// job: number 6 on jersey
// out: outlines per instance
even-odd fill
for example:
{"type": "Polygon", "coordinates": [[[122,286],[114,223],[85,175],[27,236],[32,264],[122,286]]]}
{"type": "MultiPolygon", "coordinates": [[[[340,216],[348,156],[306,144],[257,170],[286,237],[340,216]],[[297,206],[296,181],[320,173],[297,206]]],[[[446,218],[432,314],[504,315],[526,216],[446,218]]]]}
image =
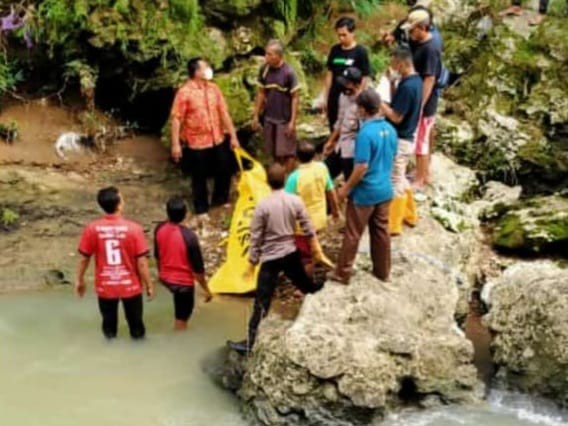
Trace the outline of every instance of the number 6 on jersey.
{"type": "Polygon", "coordinates": [[[106,240],[105,243],[106,260],[108,265],[111,266],[122,265],[122,258],[120,248],[120,244],[118,240],[110,239],[112,240],[106,240]]]}

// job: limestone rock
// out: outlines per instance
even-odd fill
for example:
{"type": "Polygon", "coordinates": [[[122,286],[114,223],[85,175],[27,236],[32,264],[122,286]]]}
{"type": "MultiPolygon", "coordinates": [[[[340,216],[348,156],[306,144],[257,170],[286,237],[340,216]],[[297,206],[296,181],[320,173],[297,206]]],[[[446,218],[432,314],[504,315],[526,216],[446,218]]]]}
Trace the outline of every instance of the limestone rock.
{"type": "Polygon", "coordinates": [[[568,270],[550,261],[520,262],[507,269],[500,280],[493,284],[486,297],[490,305],[490,312],[486,317],[486,321],[494,336],[492,346],[494,361],[501,367],[499,377],[511,387],[526,392],[537,393],[555,400],[563,405],[568,405],[568,312],[566,308],[568,301],[568,270]]]}
{"type": "Polygon", "coordinates": [[[495,247],[502,250],[518,252],[524,254],[533,254],[555,252],[562,255],[568,255],[568,197],[557,195],[545,197],[540,197],[510,205],[497,205],[493,215],[497,217],[492,240],[495,247]]]}
{"type": "Polygon", "coordinates": [[[393,272],[392,283],[385,285],[363,271],[356,274],[350,287],[329,283],[319,294],[307,296],[297,319],[291,323],[271,316],[262,325],[257,343],[249,361],[240,395],[247,403],[247,411],[262,424],[300,425],[343,425],[366,424],[373,418],[398,409],[408,403],[416,403],[436,394],[446,403],[467,403],[478,401],[482,394],[482,387],[472,364],[473,346],[459,333],[455,331],[454,311],[458,296],[455,281],[445,272],[417,258],[400,255],[393,272]]]}

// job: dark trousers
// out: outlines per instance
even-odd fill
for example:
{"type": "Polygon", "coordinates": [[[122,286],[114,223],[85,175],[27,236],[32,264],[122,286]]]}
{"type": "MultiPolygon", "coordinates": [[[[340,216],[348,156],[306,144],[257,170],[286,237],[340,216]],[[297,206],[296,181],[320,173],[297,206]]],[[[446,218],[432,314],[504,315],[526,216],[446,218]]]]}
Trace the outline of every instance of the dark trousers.
{"type": "Polygon", "coordinates": [[[340,152],[334,152],[325,159],[325,163],[329,171],[332,178],[333,179],[337,178],[342,172],[345,180],[346,182],[351,175],[353,171],[354,167],[354,162],[353,158],[342,158],[340,152]]]}
{"type": "MultiPolygon", "coordinates": [[[[542,14],[546,14],[548,10],[549,2],[549,0],[539,0],[539,13],[542,14]]],[[[515,6],[521,6],[522,2],[522,0],[512,0],[512,4],[515,6]]]]}
{"type": "Polygon", "coordinates": [[[185,286],[162,282],[169,290],[173,295],[175,319],[179,321],[183,321],[187,322],[193,313],[195,301],[195,286],[185,286]]]}
{"type": "Polygon", "coordinates": [[[339,99],[341,92],[332,88],[330,91],[328,98],[327,111],[327,115],[329,127],[332,133],[336,122],[338,118],[339,106],[339,99]]]}
{"type": "Polygon", "coordinates": [[[391,267],[391,245],[389,229],[389,211],[390,201],[373,206],[355,206],[350,199],[347,205],[345,216],[346,218],[346,228],[342,247],[337,264],[337,274],[342,278],[348,280],[351,274],[354,261],[356,257],[360,240],[365,228],[369,225],[371,255],[373,266],[373,274],[379,279],[385,281],[389,278],[391,267]]]}
{"type": "Polygon", "coordinates": [[[116,337],[118,324],[118,308],[119,300],[122,300],[122,302],[131,337],[134,339],[140,339],[145,337],[145,327],[143,321],[143,301],[142,294],[130,298],[120,299],[108,299],[98,298],[100,312],[102,316],[102,331],[106,338],[111,339],[116,337]]]}
{"type": "Polygon", "coordinates": [[[283,272],[286,277],[291,281],[294,286],[304,293],[314,293],[322,288],[321,284],[315,284],[313,280],[308,276],[302,263],[300,252],[296,251],[282,258],[269,261],[262,263],[258,278],[255,302],[252,316],[249,323],[248,340],[249,347],[252,347],[256,338],[257,330],[261,320],[268,314],[274,292],[277,286],[279,274],[283,272]]]}
{"type": "Polygon", "coordinates": [[[183,172],[191,177],[192,183],[192,195],[195,214],[202,214],[207,213],[210,207],[207,181],[209,177],[214,177],[214,188],[211,203],[212,206],[216,206],[226,204],[229,200],[231,179],[234,167],[234,159],[232,151],[230,147],[230,142],[227,140],[213,147],[200,150],[191,149],[187,147],[183,148],[182,167],[183,172]]]}

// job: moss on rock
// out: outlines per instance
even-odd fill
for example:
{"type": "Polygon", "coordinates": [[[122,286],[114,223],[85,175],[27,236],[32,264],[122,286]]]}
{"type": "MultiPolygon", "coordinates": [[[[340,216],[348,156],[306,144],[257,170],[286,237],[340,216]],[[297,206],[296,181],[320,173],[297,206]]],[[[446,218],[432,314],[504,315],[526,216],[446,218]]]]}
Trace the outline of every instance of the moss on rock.
{"type": "Polygon", "coordinates": [[[501,215],[497,221],[493,233],[493,245],[499,249],[518,252],[524,254],[534,254],[554,252],[566,255],[565,249],[568,245],[568,199],[559,195],[545,197],[541,197],[513,205],[506,209],[501,209],[501,215]]]}

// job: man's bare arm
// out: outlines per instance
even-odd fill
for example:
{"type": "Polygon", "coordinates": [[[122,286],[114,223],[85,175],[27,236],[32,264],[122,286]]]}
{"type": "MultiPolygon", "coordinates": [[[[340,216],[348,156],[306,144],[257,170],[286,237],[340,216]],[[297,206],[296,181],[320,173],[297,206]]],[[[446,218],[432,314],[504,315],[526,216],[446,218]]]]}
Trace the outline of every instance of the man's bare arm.
{"type": "Polygon", "coordinates": [[[143,285],[146,290],[146,294],[150,300],[154,297],[154,287],[151,278],[149,268],[148,258],[145,256],[140,256],[137,260],[137,268],[139,276],[143,285]]]}
{"type": "Polygon", "coordinates": [[[426,104],[433,92],[435,84],[435,76],[426,76],[423,80],[422,104],[422,108],[423,110],[426,104]]]}
{"type": "Polygon", "coordinates": [[[77,264],[76,276],[75,289],[74,287],[75,292],[78,297],[83,297],[86,291],[85,274],[89,266],[90,258],[86,256],[82,255],[81,256],[77,264]]]}

